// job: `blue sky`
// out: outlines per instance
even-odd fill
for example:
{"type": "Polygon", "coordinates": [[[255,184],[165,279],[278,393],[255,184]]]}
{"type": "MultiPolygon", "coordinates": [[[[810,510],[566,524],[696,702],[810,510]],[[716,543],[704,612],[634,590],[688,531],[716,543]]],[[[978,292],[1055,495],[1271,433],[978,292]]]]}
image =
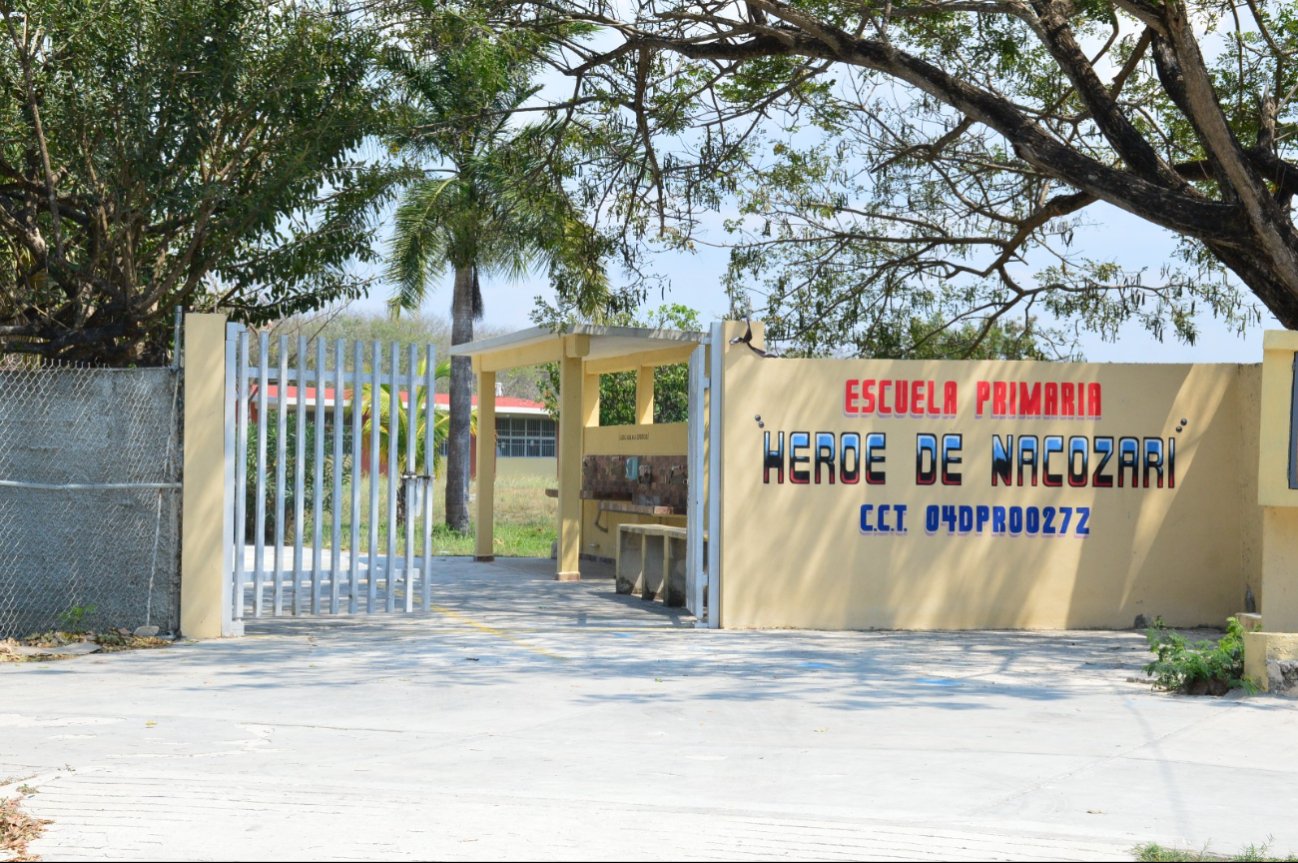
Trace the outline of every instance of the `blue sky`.
{"type": "MultiPolygon", "coordinates": [[[[1083,336],[1081,349],[1087,360],[1101,362],[1228,362],[1251,363],[1261,362],[1263,331],[1282,327],[1264,310],[1261,324],[1251,328],[1242,336],[1202,312],[1199,321],[1200,338],[1192,347],[1169,338],[1160,343],[1139,325],[1129,325],[1110,343],[1094,335],[1083,336]]],[[[729,239],[721,228],[722,217],[709,218],[711,233],[700,236],[702,242],[695,253],[672,252],[656,255],[655,268],[671,284],[661,297],[655,291],[646,301],[649,307],[678,302],[698,310],[704,322],[723,319],[730,306],[721,284],[728,261],[728,250],[720,247],[729,239]]],[[[1172,261],[1176,245],[1170,233],[1110,205],[1093,204],[1084,215],[1093,224],[1076,230],[1074,247],[1095,258],[1116,260],[1128,269],[1146,268],[1150,282],[1156,283],[1162,266],[1172,261]]],[[[537,294],[553,301],[553,294],[543,271],[532,278],[514,282],[501,279],[484,279],[485,323],[495,328],[521,329],[533,326],[530,316],[537,294]]],[[[423,312],[449,317],[451,280],[449,274],[429,290],[423,312]]],[[[569,95],[571,84],[564,76],[551,72],[538,79],[542,87],[538,101],[549,95],[561,100],[569,95]]],[[[360,309],[385,314],[388,291],[380,286],[374,296],[355,304],[360,309]]],[[[1204,48],[1212,48],[1221,37],[1207,37],[1204,48]]],[[[754,305],[760,306],[761,297],[754,297],[754,305]]]]}
{"type": "MultiPolygon", "coordinates": [[[[1101,362],[1149,362],[1153,363],[1224,362],[1255,363],[1261,360],[1263,330],[1282,328],[1269,314],[1264,314],[1263,325],[1251,328],[1242,338],[1205,314],[1200,316],[1201,337],[1193,347],[1169,339],[1160,344],[1139,326],[1128,326],[1115,342],[1104,342],[1096,336],[1085,337],[1081,347],[1087,360],[1101,362]]],[[[1076,244],[1097,256],[1113,255],[1128,267],[1146,267],[1155,278],[1161,265],[1170,260],[1175,244],[1167,232],[1108,205],[1096,205],[1090,219],[1097,224],[1078,232],[1076,244]]],[[[656,256],[656,269],[668,278],[671,285],[660,299],[656,292],[647,299],[649,307],[668,302],[682,303],[700,311],[703,321],[720,320],[729,308],[721,283],[729,255],[724,248],[700,245],[696,253],[670,252],[656,256]]],[[[520,329],[532,326],[530,316],[535,295],[554,298],[543,272],[532,278],[513,282],[493,278],[484,281],[485,323],[495,328],[520,329]]],[[[450,302],[450,275],[430,290],[423,311],[448,317],[450,302]]],[[[384,313],[387,293],[381,286],[373,296],[354,305],[354,309],[384,313]]],[[[724,242],[724,235],[707,237],[713,242],[724,242]]]]}

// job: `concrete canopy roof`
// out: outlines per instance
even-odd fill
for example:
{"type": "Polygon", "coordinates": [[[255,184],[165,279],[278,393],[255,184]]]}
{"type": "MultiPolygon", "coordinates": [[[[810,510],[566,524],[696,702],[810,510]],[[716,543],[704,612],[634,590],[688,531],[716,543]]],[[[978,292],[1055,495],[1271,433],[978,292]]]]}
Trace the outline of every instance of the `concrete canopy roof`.
{"type": "Polygon", "coordinates": [[[501,336],[451,347],[450,355],[472,357],[475,369],[483,371],[499,371],[516,367],[556,361],[565,357],[583,358],[588,373],[606,373],[646,366],[673,364],[687,361],[691,352],[705,340],[702,333],[676,330],[588,325],[580,325],[565,333],[556,333],[547,328],[537,327],[501,336]]]}

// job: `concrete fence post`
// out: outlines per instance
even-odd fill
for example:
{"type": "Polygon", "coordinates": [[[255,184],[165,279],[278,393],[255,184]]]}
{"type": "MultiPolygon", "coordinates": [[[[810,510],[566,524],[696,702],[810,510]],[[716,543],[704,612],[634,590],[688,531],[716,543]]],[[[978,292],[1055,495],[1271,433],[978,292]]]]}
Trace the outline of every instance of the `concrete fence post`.
{"type": "Polygon", "coordinates": [[[1260,591],[1261,631],[1245,634],[1245,675],[1263,690],[1281,688],[1298,674],[1298,554],[1298,491],[1290,481],[1297,454],[1294,450],[1295,431],[1294,427],[1295,359],[1298,354],[1298,333],[1289,331],[1269,331],[1264,334],[1258,475],[1260,514],[1262,521],[1262,564],[1260,591]]]}
{"type": "Polygon", "coordinates": [[[242,624],[233,621],[230,577],[233,548],[229,535],[231,501],[227,500],[225,431],[226,419],[226,317],[219,314],[190,314],[185,317],[183,364],[184,402],[184,462],[181,570],[181,634],[192,639],[242,635],[242,624]]]}

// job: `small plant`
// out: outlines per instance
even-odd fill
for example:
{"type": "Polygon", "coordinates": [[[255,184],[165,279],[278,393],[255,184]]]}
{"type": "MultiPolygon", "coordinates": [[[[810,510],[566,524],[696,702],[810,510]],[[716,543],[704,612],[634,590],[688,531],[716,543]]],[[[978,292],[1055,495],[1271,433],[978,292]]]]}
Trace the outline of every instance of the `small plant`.
{"type": "Polygon", "coordinates": [[[1168,628],[1160,616],[1146,632],[1150,649],[1157,658],[1144,667],[1145,675],[1154,677],[1154,688],[1197,695],[1205,694],[1219,696],[1234,688],[1243,688],[1251,694],[1256,689],[1244,676],[1244,629],[1234,616],[1227,619],[1226,633],[1218,641],[1206,640],[1191,643],[1179,633],[1168,628]]]}
{"type": "Polygon", "coordinates": [[[1240,863],[1252,863],[1257,860],[1266,863],[1290,863],[1298,860],[1293,854],[1282,857],[1269,855],[1270,842],[1259,845],[1248,845],[1236,854],[1220,854],[1208,852],[1207,848],[1197,851],[1165,847],[1155,843],[1147,843],[1133,848],[1133,854],[1137,860],[1152,863],[1205,863],[1205,861],[1240,861],[1240,863]]]}
{"type": "Polygon", "coordinates": [[[82,633],[86,631],[85,620],[96,611],[96,607],[92,605],[75,605],[59,615],[59,625],[62,630],[73,633],[82,633]]]}

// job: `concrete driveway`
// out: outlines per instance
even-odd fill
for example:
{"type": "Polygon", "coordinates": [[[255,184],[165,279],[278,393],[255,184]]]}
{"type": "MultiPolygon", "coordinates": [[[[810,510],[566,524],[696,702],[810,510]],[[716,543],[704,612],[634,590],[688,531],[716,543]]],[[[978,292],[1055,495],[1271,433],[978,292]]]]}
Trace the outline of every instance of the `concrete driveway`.
{"type": "Polygon", "coordinates": [[[1269,840],[1274,853],[1298,852],[1298,702],[1272,697],[1209,699],[1153,694],[1138,670],[1147,658],[1142,635],[1129,632],[861,633],[701,631],[685,615],[613,593],[611,580],[554,583],[548,561],[487,564],[439,560],[434,613],[426,616],[251,623],[248,637],[50,663],[0,666],[0,782],[35,787],[27,809],[54,822],[32,850],[48,859],[767,859],[1117,860],[1144,841],[1225,852],[1269,840]]]}

